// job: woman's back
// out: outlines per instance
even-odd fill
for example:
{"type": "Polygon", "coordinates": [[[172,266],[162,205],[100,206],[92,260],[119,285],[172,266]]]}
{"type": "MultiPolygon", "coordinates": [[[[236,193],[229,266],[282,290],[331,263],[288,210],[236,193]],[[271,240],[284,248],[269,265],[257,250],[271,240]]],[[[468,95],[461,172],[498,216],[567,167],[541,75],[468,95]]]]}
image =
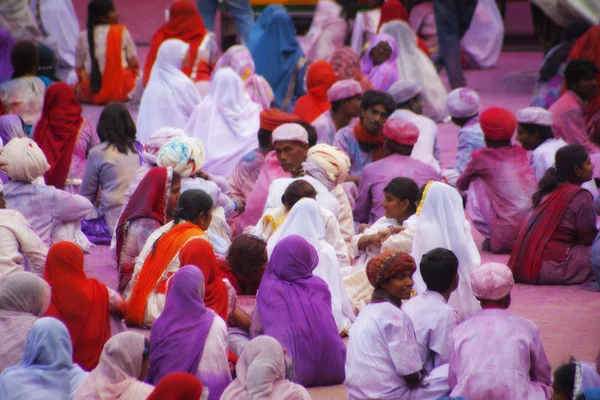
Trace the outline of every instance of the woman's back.
{"type": "MultiPolygon", "coordinates": [[[[94,28],[94,53],[98,62],[101,74],[104,70],[107,62],[107,40],[111,25],[110,24],[99,25],[94,28]]],[[[87,30],[80,32],[77,40],[76,55],[76,61],[75,68],[83,68],[87,74],[91,74],[92,66],[92,62],[89,47],[87,30]]],[[[127,59],[135,58],[137,54],[136,46],[128,30],[124,26],[121,41],[121,65],[124,69],[128,67],[127,59]]]]}

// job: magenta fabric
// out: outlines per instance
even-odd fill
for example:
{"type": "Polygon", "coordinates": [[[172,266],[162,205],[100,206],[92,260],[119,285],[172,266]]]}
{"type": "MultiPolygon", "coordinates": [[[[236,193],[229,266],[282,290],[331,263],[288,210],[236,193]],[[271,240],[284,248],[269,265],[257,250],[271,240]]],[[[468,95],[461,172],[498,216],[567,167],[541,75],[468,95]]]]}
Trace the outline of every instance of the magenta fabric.
{"type": "Polygon", "coordinates": [[[208,335],[216,314],[207,308],[203,302],[205,281],[201,271],[197,266],[189,265],[178,270],[173,276],[170,289],[167,293],[164,310],[152,326],[150,337],[151,348],[150,361],[150,366],[147,381],[155,386],[161,379],[172,372],[185,372],[196,375],[208,335]]]}
{"type": "Polygon", "coordinates": [[[399,79],[399,75],[397,66],[398,48],[395,40],[392,36],[385,34],[378,34],[372,38],[369,48],[364,54],[361,60],[361,69],[364,74],[368,76],[373,85],[375,90],[385,92],[399,79]],[[375,67],[370,54],[371,50],[380,43],[386,41],[392,49],[392,53],[389,59],[383,63],[375,67]]]}
{"type": "Polygon", "coordinates": [[[524,149],[516,145],[509,147],[495,148],[483,148],[473,152],[471,160],[457,181],[457,189],[467,191],[472,180],[480,179],[483,183],[483,190],[476,195],[489,199],[491,207],[490,232],[490,244],[492,252],[511,252],[521,228],[532,205],[531,200],[532,195],[537,189],[537,180],[531,168],[527,154],[524,149]]]}
{"type": "Polygon", "coordinates": [[[319,258],[316,249],[300,236],[292,235],[283,239],[275,246],[257,294],[257,307],[264,334],[276,338],[287,351],[294,363],[295,369],[294,381],[307,387],[332,385],[342,383],[345,378],[345,368],[346,348],[339,335],[332,312],[331,294],[327,285],[321,278],[315,276],[311,273],[318,266],[319,258]]]}

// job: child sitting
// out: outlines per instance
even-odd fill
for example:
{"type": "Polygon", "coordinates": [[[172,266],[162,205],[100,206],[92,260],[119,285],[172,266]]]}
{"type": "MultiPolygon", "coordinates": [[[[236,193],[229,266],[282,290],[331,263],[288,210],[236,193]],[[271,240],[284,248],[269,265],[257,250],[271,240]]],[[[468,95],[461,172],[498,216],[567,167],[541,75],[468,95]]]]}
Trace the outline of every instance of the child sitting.
{"type": "Polygon", "coordinates": [[[586,363],[582,363],[571,357],[568,363],[562,365],[554,371],[552,386],[553,394],[552,400],[569,400],[574,399],[579,400],[583,394],[583,399],[588,399],[588,390],[600,387],[600,376],[593,365],[586,363]]]}

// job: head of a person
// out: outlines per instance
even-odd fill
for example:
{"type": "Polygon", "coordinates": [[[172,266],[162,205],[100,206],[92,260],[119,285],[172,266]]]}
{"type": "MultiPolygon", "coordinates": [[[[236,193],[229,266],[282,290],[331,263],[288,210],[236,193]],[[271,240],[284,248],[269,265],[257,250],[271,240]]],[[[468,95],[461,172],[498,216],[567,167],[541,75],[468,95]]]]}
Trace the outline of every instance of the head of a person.
{"type": "Polygon", "coordinates": [[[38,317],[44,316],[50,304],[51,298],[51,290],[49,284],[43,279],[32,273],[23,271],[18,271],[5,276],[0,283],[0,310],[31,314],[38,317]]]}
{"type": "Polygon", "coordinates": [[[326,97],[328,91],[337,80],[334,70],[328,62],[324,60],[318,60],[309,66],[306,76],[306,81],[307,91],[312,94],[321,98],[326,97]]]}
{"type": "Polygon", "coordinates": [[[486,145],[489,148],[511,147],[511,139],[517,127],[517,121],[514,115],[505,108],[493,106],[482,111],[480,115],[480,124],[483,132],[486,145]]]}
{"type": "Polygon", "coordinates": [[[279,279],[292,282],[301,279],[312,278],[314,269],[318,266],[319,260],[318,253],[314,246],[301,236],[293,234],[282,238],[275,246],[270,257],[268,269],[279,279]]]}
{"type": "Polygon", "coordinates": [[[282,168],[286,172],[293,173],[301,168],[302,164],[306,159],[309,146],[309,136],[307,130],[297,123],[286,123],[275,129],[272,134],[272,140],[276,155],[282,168]]]}
{"type": "Polygon", "coordinates": [[[450,250],[442,248],[436,248],[424,254],[421,260],[419,268],[423,279],[426,285],[428,290],[437,292],[444,295],[449,295],[458,288],[459,280],[458,270],[459,262],[454,253],[450,250]]]}
{"type": "Polygon", "coordinates": [[[300,120],[295,115],[287,113],[275,108],[268,108],[260,112],[260,127],[257,135],[260,148],[265,151],[273,151],[272,136],[273,131],[280,126],[287,123],[296,123],[300,120]]]}
{"type": "Polygon", "coordinates": [[[174,212],[177,208],[181,194],[181,176],[177,172],[173,170],[172,173],[170,188],[169,197],[167,203],[166,212],[167,220],[172,220],[174,212]]]}
{"type": "Polygon", "coordinates": [[[150,400],[162,400],[167,399],[176,400],[199,399],[203,396],[203,386],[196,376],[185,372],[175,372],[167,375],[159,381],[150,395],[147,399],[150,400]]]}
{"type": "Polygon", "coordinates": [[[12,181],[18,181],[30,183],[45,174],[50,168],[45,155],[36,142],[26,137],[21,138],[15,138],[9,141],[4,147],[0,153],[0,169],[5,172],[12,181]]]}
{"type": "Polygon", "coordinates": [[[411,178],[399,177],[391,180],[384,189],[384,199],[382,205],[385,211],[385,217],[396,219],[400,224],[416,212],[418,202],[419,190],[418,186],[411,178]]]}
{"type": "Polygon", "coordinates": [[[142,153],[142,157],[147,164],[151,166],[157,166],[157,155],[162,146],[172,139],[185,136],[183,129],[171,127],[161,127],[151,135],[144,145],[142,153]]]}
{"type": "Polygon", "coordinates": [[[299,201],[304,198],[308,198],[315,199],[317,195],[317,192],[311,184],[305,180],[301,179],[297,179],[290,183],[284,192],[282,196],[282,202],[288,211],[299,201]]]}
{"type": "Polygon", "coordinates": [[[394,83],[388,90],[388,92],[392,97],[396,105],[396,109],[401,109],[410,110],[417,114],[422,114],[424,105],[421,93],[422,92],[420,84],[416,81],[406,79],[408,80],[400,80],[394,83]]]}
{"type": "MultiPolygon", "coordinates": [[[[571,400],[575,398],[574,394],[578,364],[572,360],[571,361],[558,367],[554,372],[553,376],[552,387],[553,391],[552,396],[552,400],[571,400]]],[[[579,371],[580,375],[581,371],[579,371]]]]}
{"type": "Polygon", "coordinates": [[[500,308],[505,309],[509,307],[511,302],[511,298],[510,294],[514,284],[514,280],[512,272],[508,266],[500,263],[487,263],[478,267],[472,272],[470,277],[473,295],[480,301],[482,308],[500,308]]]}
{"type": "Polygon", "coordinates": [[[135,145],[136,135],[137,131],[136,126],[129,112],[123,103],[113,102],[104,107],[99,119],[97,126],[97,132],[100,140],[114,146],[120,153],[127,154],[130,152],[137,153],[135,145]]]}
{"type": "Polygon", "coordinates": [[[369,55],[373,61],[374,67],[382,64],[389,60],[392,55],[393,51],[391,44],[386,40],[381,40],[370,50],[369,55]]]}
{"type": "Polygon", "coordinates": [[[328,99],[331,105],[331,112],[334,114],[340,114],[350,118],[356,118],[360,116],[360,112],[361,100],[363,92],[361,85],[356,80],[351,79],[337,81],[327,92],[328,99]]]}
{"type": "Polygon", "coordinates": [[[143,381],[146,377],[148,371],[150,355],[150,342],[142,334],[135,332],[121,332],[110,338],[105,344],[101,354],[98,369],[118,370],[123,380],[130,378],[138,379],[143,381]]]}
{"type": "Polygon", "coordinates": [[[396,108],[393,98],[389,94],[373,90],[367,90],[363,95],[361,101],[361,107],[360,118],[363,129],[368,133],[372,135],[377,135],[382,129],[386,121],[396,108]]]}
{"type": "Polygon", "coordinates": [[[206,159],[206,155],[202,140],[186,136],[182,136],[171,139],[161,147],[157,155],[156,160],[157,166],[170,167],[180,174],[182,178],[187,178],[196,174],[200,171],[206,159]]]}
{"type": "Polygon", "coordinates": [[[412,256],[406,253],[394,251],[390,250],[382,253],[369,261],[366,268],[366,274],[371,285],[376,289],[382,289],[390,296],[398,301],[410,299],[412,289],[414,284],[412,276],[416,269],[416,264],[412,256]]]}
{"type": "Polygon", "coordinates": [[[248,234],[242,234],[234,239],[230,245],[227,257],[228,263],[235,272],[243,278],[253,282],[260,282],[268,261],[267,248],[267,243],[263,240],[255,236],[248,234]]]}
{"type": "Polygon", "coordinates": [[[38,71],[38,75],[46,77],[55,82],[61,80],[56,76],[56,72],[58,67],[58,61],[53,50],[49,47],[45,45],[41,44],[38,47],[39,56],[38,71]]]}
{"type": "Polygon", "coordinates": [[[585,101],[590,99],[596,95],[598,89],[596,79],[598,72],[598,68],[592,61],[581,59],[576,59],[569,62],[564,72],[564,76],[567,89],[572,91],[585,101]]]}
{"type": "Polygon", "coordinates": [[[344,182],[349,173],[350,161],[347,155],[339,149],[333,146],[323,143],[321,143],[309,148],[307,160],[303,165],[305,175],[311,176],[319,181],[331,191],[338,185],[344,182]]]}
{"type": "Polygon", "coordinates": [[[555,137],[552,131],[552,125],[553,121],[551,113],[545,109],[540,107],[528,107],[521,110],[517,113],[517,122],[518,122],[516,139],[524,149],[530,151],[535,149],[547,140],[555,137]]]}
{"type": "Polygon", "coordinates": [[[468,88],[457,88],[450,92],[447,97],[447,108],[454,124],[460,127],[464,126],[471,119],[478,115],[480,104],[480,99],[476,91],[468,88]]]}
{"type": "Polygon", "coordinates": [[[88,6],[88,29],[92,23],[93,26],[103,24],[119,24],[119,15],[112,0],[92,0],[88,6]]]}
{"type": "Polygon", "coordinates": [[[415,145],[418,140],[420,133],[419,129],[415,124],[393,116],[387,120],[383,127],[384,139],[384,147],[389,154],[398,154],[406,156],[410,156],[415,145]]]}
{"type": "Polygon", "coordinates": [[[25,76],[38,74],[39,58],[39,52],[37,47],[32,41],[20,41],[13,47],[11,54],[11,61],[13,68],[13,73],[12,77],[13,79],[25,76]]]}
{"type": "Polygon", "coordinates": [[[176,224],[185,221],[190,222],[197,226],[202,230],[206,231],[210,225],[212,218],[211,210],[213,206],[213,200],[208,194],[201,190],[197,189],[192,189],[186,191],[181,194],[177,207],[173,215],[173,219],[176,224]]]}
{"type": "Polygon", "coordinates": [[[73,366],[72,358],[73,354],[73,347],[70,335],[68,329],[62,322],[57,319],[49,317],[44,317],[37,320],[33,325],[26,337],[23,356],[20,365],[25,366],[37,365],[46,366],[52,366],[66,368],[73,366]]]}

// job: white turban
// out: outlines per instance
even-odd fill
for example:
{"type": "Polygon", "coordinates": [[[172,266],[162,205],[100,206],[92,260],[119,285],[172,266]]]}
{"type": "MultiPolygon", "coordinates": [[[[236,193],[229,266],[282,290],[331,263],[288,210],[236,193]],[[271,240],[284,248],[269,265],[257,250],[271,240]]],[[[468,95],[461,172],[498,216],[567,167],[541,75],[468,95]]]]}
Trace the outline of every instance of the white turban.
{"type": "Polygon", "coordinates": [[[172,139],[161,147],[158,153],[156,161],[158,166],[165,167],[171,167],[183,178],[193,175],[201,169],[205,162],[206,156],[202,141],[199,139],[184,136],[172,139]]]}
{"type": "Polygon", "coordinates": [[[447,107],[448,111],[453,118],[468,118],[473,117],[478,114],[480,105],[480,99],[478,95],[474,90],[466,88],[457,88],[450,92],[447,97],[447,107]]]}
{"type": "Polygon", "coordinates": [[[272,133],[272,143],[280,141],[295,141],[307,144],[309,143],[309,137],[308,133],[306,129],[300,125],[295,123],[285,123],[276,128],[272,133]]]}
{"type": "Polygon", "coordinates": [[[527,107],[517,112],[517,122],[519,123],[532,124],[551,127],[553,122],[552,114],[547,110],[543,108],[539,107],[527,107]]]}
{"type": "Polygon", "coordinates": [[[331,190],[336,186],[344,182],[348,174],[351,163],[347,155],[342,151],[336,147],[327,144],[321,143],[310,148],[307,154],[307,161],[303,164],[303,168],[306,173],[317,179],[331,190]]]}
{"type": "Polygon", "coordinates": [[[400,80],[394,83],[388,90],[388,94],[390,94],[396,104],[401,104],[406,102],[410,100],[421,93],[421,87],[417,81],[406,79],[408,80],[400,80]]]}
{"type": "Polygon", "coordinates": [[[145,162],[150,165],[156,165],[157,154],[162,146],[170,140],[176,137],[180,137],[185,136],[185,132],[181,129],[172,127],[162,127],[153,133],[150,137],[145,144],[143,149],[142,156],[145,162]]]}
{"type": "Polygon", "coordinates": [[[507,296],[511,291],[514,285],[514,280],[512,272],[508,266],[500,263],[487,263],[473,270],[470,277],[471,281],[473,295],[480,300],[489,300],[493,301],[500,300],[507,296]]]}
{"type": "Polygon", "coordinates": [[[0,168],[5,171],[11,180],[16,181],[24,181],[30,183],[41,176],[51,168],[43,152],[35,142],[28,138],[14,138],[3,148],[0,154],[0,168]]]}

